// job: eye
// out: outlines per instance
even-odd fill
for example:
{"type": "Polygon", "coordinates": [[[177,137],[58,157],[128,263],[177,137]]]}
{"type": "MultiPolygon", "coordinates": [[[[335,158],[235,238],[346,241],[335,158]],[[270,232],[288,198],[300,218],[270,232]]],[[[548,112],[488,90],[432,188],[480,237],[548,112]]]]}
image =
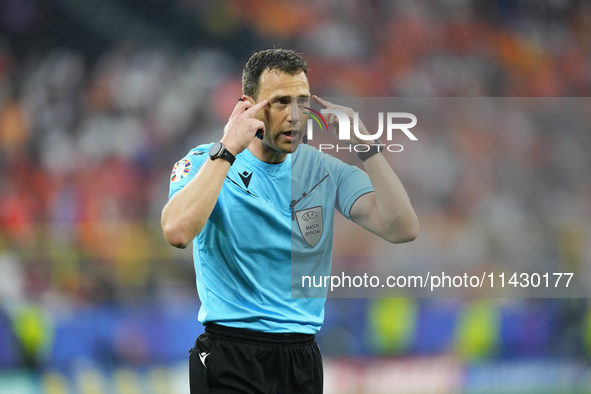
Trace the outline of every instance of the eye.
{"type": "Polygon", "coordinates": [[[309,104],[309,98],[307,97],[300,97],[302,98],[298,98],[298,105],[301,106],[308,106],[309,104]]]}
{"type": "Polygon", "coordinates": [[[289,104],[289,99],[287,98],[280,98],[275,102],[280,105],[285,105],[289,104]]]}

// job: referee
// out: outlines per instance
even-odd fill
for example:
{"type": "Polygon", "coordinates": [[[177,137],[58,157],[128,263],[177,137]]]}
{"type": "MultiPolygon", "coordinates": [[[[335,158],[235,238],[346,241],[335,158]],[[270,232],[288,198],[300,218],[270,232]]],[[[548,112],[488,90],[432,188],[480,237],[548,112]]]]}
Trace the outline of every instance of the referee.
{"type": "MultiPolygon", "coordinates": [[[[301,55],[287,49],[272,49],[255,53],[247,62],[242,75],[243,95],[230,116],[220,141],[196,147],[175,164],[171,175],[169,200],[162,212],[161,224],[167,241],[175,247],[186,248],[192,241],[198,293],[202,304],[198,317],[206,332],[198,338],[190,353],[190,393],[323,393],[322,358],[314,336],[323,323],[325,298],[291,298],[291,259],[320,269],[319,273],[329,275],[332,249],[334,210],[373,233],[392,243],[410,242],[418,235],[419,223],[402,184],[377,148],[359,154],[367,173],[301,143],[308,117],[303,112],[313,99],[324,108],[340,109],[353,117],[352,109],[334,105],[310,94],[307,76],[308,65],[301,55]]],[[[367,143],[353,135],[349,144],[367,143]]],[[[361,133],[368,134],[364,126],[360,124],[361,133]]],[[[336,123],[337,118],[329,117],[329,123],[336,123]]]]}

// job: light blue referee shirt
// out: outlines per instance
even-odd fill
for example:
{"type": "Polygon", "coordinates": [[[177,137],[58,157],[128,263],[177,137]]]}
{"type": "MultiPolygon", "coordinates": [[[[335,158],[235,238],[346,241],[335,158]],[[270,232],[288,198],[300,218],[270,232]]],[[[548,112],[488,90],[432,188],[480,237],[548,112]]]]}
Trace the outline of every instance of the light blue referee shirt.
{"type": "MultiPolygon", "coordinates": [[[[285,333],[289,332],[314,334],[323,324],[326,289],[312,293],[301,290],[301,275],[330,275],[333,238],[333,224],[335,208],[348,219],[351,207],[358,197],[373,190],[369,177],[358,168],[344,163],[307,145],[301,145],[283,163],[269,164],[259,160],[247,149],[237,156],[227,175],[216,204],[208,221],[193,243],[194,261],[198,293],[202,303],[198,318],[201,323],[212,322],[228,326],[267,332],[285,333]],[[292,277],[295,290],[292,294],[292,277]]],[[[208,151],[212,144],[197,146],[174,166],[171,176],[169,198],[171,198],[195,176],[203,163],[209,159],[208,151]]]]}

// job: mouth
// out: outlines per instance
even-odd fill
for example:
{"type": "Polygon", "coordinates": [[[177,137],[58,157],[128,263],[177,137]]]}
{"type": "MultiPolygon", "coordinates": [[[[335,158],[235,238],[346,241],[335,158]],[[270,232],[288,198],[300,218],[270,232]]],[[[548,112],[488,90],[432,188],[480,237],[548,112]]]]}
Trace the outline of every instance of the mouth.
{"type": "Polygon", "coordinates": [[[288,130],[281,133],[285,139],[286,140],[290,142],[296,141],[298,139],[299,135],[299,130],[295,129],[290,129],[292,130],[288,130]]]}

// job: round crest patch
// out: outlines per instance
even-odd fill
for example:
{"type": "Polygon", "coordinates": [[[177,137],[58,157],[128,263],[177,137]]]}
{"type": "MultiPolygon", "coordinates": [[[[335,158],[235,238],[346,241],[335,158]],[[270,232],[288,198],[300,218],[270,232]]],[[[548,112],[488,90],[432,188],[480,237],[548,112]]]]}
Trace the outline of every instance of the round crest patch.
{"type": "Polygon", "coordinates": [[[186,159],[179,161],[175,164],[171,174],[171,182],[177,182],[185,178],[190,172],[191,168],[191,164],[190,160],[186,159]]]}

